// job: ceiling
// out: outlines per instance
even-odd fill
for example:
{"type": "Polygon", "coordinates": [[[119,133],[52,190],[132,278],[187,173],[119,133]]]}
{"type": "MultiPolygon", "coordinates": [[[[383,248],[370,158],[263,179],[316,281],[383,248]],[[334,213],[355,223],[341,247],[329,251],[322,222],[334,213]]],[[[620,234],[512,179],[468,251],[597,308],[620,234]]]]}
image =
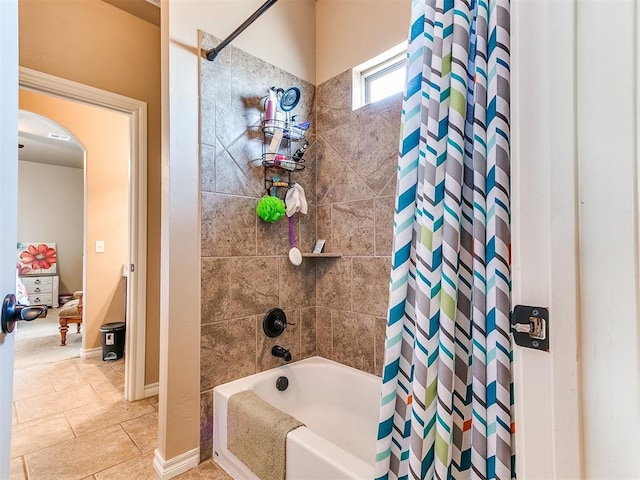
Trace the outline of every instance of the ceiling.
{"type": "Polygon", "coordinates": [[[25,146],[18,150],[18,158],[22,161],[41,163],[82,169],[84,164],[84,148],[71,133],[55,122],[43,116],[20,109],[18,123],[18,143],[25,146]],[[52,135],[59,138],[51,138],[52,135]]]}
{"type": "Polygon", "coordinates": [[[116,7],[155,25],[160,26],[160,15],[159,0],[103,0],[104,2],[116,7]]]}

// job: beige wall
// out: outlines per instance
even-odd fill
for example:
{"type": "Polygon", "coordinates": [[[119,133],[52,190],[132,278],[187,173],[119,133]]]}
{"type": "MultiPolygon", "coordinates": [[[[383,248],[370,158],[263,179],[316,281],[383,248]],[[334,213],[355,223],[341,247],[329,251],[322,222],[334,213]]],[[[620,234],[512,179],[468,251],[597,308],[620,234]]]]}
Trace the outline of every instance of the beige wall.
{"type": "Polygon", "coordinates": [[[87,249],[85,261],[85,296],[83,349],[90,349],[101,346],[99,327],[105,322],[123,321],[125,308],[124,285],[122,277],[122,265],[128,262],[128,175],[130,143],[129,132],[129,116],[115,112],[37,93],[21,90],[19,100],[21,109],[37,113],[53,120],[72,133],[86,149],[86,186],[87,197],[85,221],[87,249]],[[105,253],[96,253],[94,247],[97,240],[105,241],[105,253]]]}
{"type": "Polygon", "coordinates": [[[332,78],[407,40],[410,20],[411,0],[318,0],[316,4],[316,84],[319,85],[332,78]]]}
{"type": "Polygon", "coordinates": [[[148,107],[148,194],[147,299],[145,385],[158,381],[160,251],[160,151],[161,147],[160,126],[160,31],[158,27],[142,20],[99,0],[19,0],[20,39],[20,65],[36,70],[146,102],[148,107]]]}
{"type": "Polygon", "coordinates": [[[57,242],[57,272],[60,277],[59,293],[72,292],[83,289],[83,274],[82,258],[83,240],[84,182],[82,169],[31,162],[20,161],[18,181],[18,241],[36,241],[57,242]]]}

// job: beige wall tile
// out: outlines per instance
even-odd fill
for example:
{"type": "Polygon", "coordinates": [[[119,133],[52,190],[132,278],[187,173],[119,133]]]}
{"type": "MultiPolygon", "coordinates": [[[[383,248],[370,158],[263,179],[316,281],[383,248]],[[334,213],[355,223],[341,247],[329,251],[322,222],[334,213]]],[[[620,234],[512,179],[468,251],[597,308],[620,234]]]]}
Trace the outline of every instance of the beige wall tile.
{"type": "MultiPolygon", "coordinates": [[[[201,166],[201,191],[206,192],[215,193],[215,183],[216,179],[215,174],[215,166],[216,148],[222,148],[219,142],[215,141],[215,146],[203,144],[201,144],[200,156],[201,166]]],[[[201,122],[205,119],[203,118],[201,122]]]]}
{"type": "Polygon", "coordinates": [[[253,197],[260,198],[265,194],[265,190],[263,174],[263,169],[260,162],[256,167],[252,162],[257,161],[262,162],[263,135],[260,127],[256,126],[248,129],[242,141],[237,141],[227,149],[229,153],[244,174],[254,192],[253,197]]]}
{"type": "Polygon", "coordinates": [[[397,166],[399,129],[399,123],[393,129],[381,115],[371,115],[335,128],[322,132],[323,137],[329,145],[339,152],[342,158],[376,195],[380,194],[390,178],[395,172],[397,166]]]}
{"type": "Polygon", "coordinates": [[[202,307],[202,323],[209,323],[225,319],[241,317],[254,314],[261,314],[277,305],[279,300],[278,282],[279,274],[279,259],[275,257],[256,257],[212,258],[207,257],[202,259],[202,271],[201,275],[202,293],[201,297],[202,307]]]}
{"type": "Polygon", "coordinates": [[[384,363],[385,347],[385,339],[387,323],[386,317],[377,317],[375,320],[375,338],[374,342],[375,356],[375,375],[382,376],[384,363]]]}
{"type": "Polygon", "coordinates": [[[256,372],[256,316],[249,317],[219,322],[202,326],[201,347],[201,390],[206,390],[235,379],[250,375],[256,372]]]}
{"type": "Polygon", "coordinates": [[[308,358],[317,355],[316,315],[316,307],[310,307],[308,308],[302,308],[300,311],[300,353],[301,359],[308,358]]]}
{"type": "Polygon", "coordinates": [[[284,216],[282,219],[274,223],[265,222],[259,218],[257,221],[257,256],[271,256],[278,255],[283,256],[287,255],[291,247],[289,237],[288,217],[284,216]]]}
{"type": "Polygon", "coordinates": [[[308,214],[304,215],[300,214],[296,215],[296,225],[297,237],[296,244],[302,253],[308,253],[312,252],[318,238],[317,235],[317,230],[316,226],[317,220],[316,212],[317,206],[313,204],[309,204],[308,209],[308,214]]]}
{"type": "Polygon", "coordinates": [[[327,259],[317,262],[316,277],[316,294],[318,306],[347,310],[351,310],[352,301],[351,294],[352,258],[348,257],[347,258],[327,259]]]}
{"type": "Polygon", "coordinates": [[[329,359],[333,359],[333,342],[332,319],[331,310],[328,308],[316,307],[316,331],[317,353],[318,355],[329,359]]]}
{"type": "Polygon", "coordinates": [[[249,180],[227,151],[222,148],[216,150],[215,165],[215,192],[219,193],[235,195],[251,197],[255,197],[256,193],[249,180]]]}
{"type": "Polygon", "coordinates": [[[353,298],[353,311],[378,316],[386,315],[388,306],[389,290],[389,280],[391,268],[390,257],[353,257],[353,264],[352,294],[353,298]]]}
{"type": "Polygon", "coordinates": [[[202,196],[201,214],[202,228],[201,232],[202,256],[254,255],[256,238],[256,217],[255,212],[256,200],[252,198],[207,193],[203,191],[202,196]]]}
{"type": "Polygon", "coordinates": [[[238,108],[222,102],[216,102],[216,137],[227,150],[233,143],[248,138],[248,131],[251,126],[257,125],[260,121],[260,115],[257,110],[242,108],[238,108]]]}
{"type": "Polygon", "coordinates": [[[331,231],[331,225],[332,205],[317,205],[317,239],[321,239],[325,240],[325,244],[323,252],[335,252],[331,239],[332,236],[331,231]]]}
{"type": "Polygon", "coordinates": [[[380,114],[389,124],[391,128],[397,128],[398,141],[399,139],[401,122],[402,102],[403,93],[396,93],[396,94],[368,105],[365,108],[367,112],[376,113],[380,114]]]}
{"type": "Polygon", "coordinates": [[[323,138],[321,135],[317,148],[318,150],[316,162],[317,174],[317,196],[319,204],[342,202],[372,198],[376,195],[349,165],[338,151],[323,138]]]}
{"type": "Polygon", "coordinates": [[[213,455],[213,390],[208,390],[200,393],[200,461],[202,462],[212,457],[213,455]]]}
{"type": "Polygon", "coordinates": [[[279,296],[278,288],[279,262],[278,257],[236,257],[231,260],[232,278],[230,284],[231,306],[230,313],[231,317],[244,317],[250,315],[262,315],[271,308],[278,306],[279,296]]]}
{"type": "Polygon", "coordinates": [[[332,310],[333,334],[333,356],[336,361],[369,373],[374,373],[375,364],[374,355],[374,341],[375,319],[373,316],[354,313],[341,310],[332,310]]]}
{"type": "MultiPolygon", "coordinates": [[[[223,49],[217,57],[215,62],[208,61],[204,58],[200,58],[200,99],[206,98],[213,101],[231,104],[231,64],[233,55],[237,53],[237,48],[230,44],[227,48],[223,49]]],[[[209,49],[214,47],[219,44],[221,40],[215,38],[211,35],[205,32],[200,32],[201,38],[201,47],[205,49],[209,49]]]]}
{"type": "Polygon", "coordinates": [[[334,249],[344,255],[374,255],[374,199],[369,200],[343,203],[333,205],[332,216],[332,244],[334,249]]]}
{"type": "Polygon", "coordinates": [[[315,102],[316,88],[314,84],[307,82],[296,76],[286,71],[281,70],[282,80],[282,88],[287,88],[293,86],[300,88],[301,92],[300,100],[293,112],[297,117],[297,121],[302,122],[309,119],[312,123],[308,132],[313,133],[315,129],[315,102]]]}
{"type": "Polygon", "coordinates": [[[354,120],[358,115],[352,111],[351,89],[352,91],[352,73],[350,69],[321,84],[317,88],[317,102],[316,106],[317,112],[316,120],[317,126],[317,131],[321,132],[331,128],[339,126],[354,120]]]}
{"type": "Polygon", "coordinates": [[[231,311],[231,297],[230,288],[232,276],[230,258],[204,257],[201,260],[201,322],[204,324],[222,320],[230,317],[231,311]]]}
{"type": "Polygon", "coordinates": [[[395,197],[396,193],[397,185],[397,175],[395,172],[394,174],[389,180],[387,184],[383,190],[380,195],[382,197],[387,196],[391,196],[395,197]]]}
{"type": "Polygon", "coordinates": [[[264,61],[240,49],[236,49],[231,59],[231,69],[232,73],[231,86],[231,104],[236,108],[249,111],[259,116],[262,110],[261,103],[261,99],[267,95],[270,87],[275,86],[287,89],[288,85],[283,84],[283,71],[279,68],[264,61]]]}
{"type": "MultiPolygon", "coordinates": [[[[316,160],[318,148],[318,144],[315,134],[307,133],[306,137],[309,145],[305,150],[302,158],[305,167],[304,170],[295,173],[292,177],[294,181],[302,186],[305,192],[305,198],[309,204],[313,204],[317,203],[316,188],[316,183],[317,165],[316,160]]],[[[292,153],[303,146],[303,142],[296,142],[293,146],[292,153]]]]}
{"type": "Polygon", "coordinates": [[[387,256],[392,254],[393,236],[393,225],[395,205],[395,197],[389,196],[387,197],[380,197],[375,199],[375,254],[379,256],[387,256]]]}
{"type": "Polygon", "coordinates": [[[287,257],[280,257],[279,292],[279,305],[283,308],[296,308],[314,306],[316,301],[316,290],[315,265],[314,260],[304,259],[302,264],[298,266],[293,265],[287,257]]]}
{"type": "MultiPolygon", "coordinates": [[[[200,134],[200,141],[201,145],[213,146],[216,142],[215,133],[215,100],[206,96],[205,98],[201,98],[200,134]]],[[[208,168],[209,173],[213,171],[208,168]]],[[[204,167],[202,171],[204,174],[204,167]]]]}

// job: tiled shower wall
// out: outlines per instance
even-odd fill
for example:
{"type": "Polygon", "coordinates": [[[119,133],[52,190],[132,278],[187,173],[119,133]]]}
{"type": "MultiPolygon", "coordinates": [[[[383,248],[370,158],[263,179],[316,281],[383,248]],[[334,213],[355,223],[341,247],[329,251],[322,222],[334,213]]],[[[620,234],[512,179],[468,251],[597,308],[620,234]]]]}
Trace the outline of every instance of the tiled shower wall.
{"type": "Polygon", "coordinates": [[[327,239],[326,249],[343,254],[342,259],[318,261],[316,270],[317,350],[319,355],[380,376],[382,371],[392,245],[392,231],[395,196],[397,156],[400,126],[401,98],[400,94],[356,110],[352,109],[352,72],[349,70],[318,86],[316,126],[317,134],[317,237],[327,239]]]}
{"type": "MultiPolygon", "coordinates": [[[[201,460],[212,457],[213,406],[212,389],[218,385],[283,363],[270,355],[271,345],[278,344],[291,350],[294,360],[320,355],[371,373],[381,374],[392,237],[392,226],[401,100],[399,95],[352,112],[350,70],[316,87],[230,45],[212,63],[201,59],[200,102],[202,260],[201,265],[201,460]],[[305,152],[306,169],[292,177],[304,187],[309,205],[309,215],[296,215],[296,241],[302,252],[311,252],[317,238],[326,239],[325,252],[341,252],[342,259],[305,259],[300,267],[293,267],[288,260],[289,242],[287,221],[267,224],[257,218],[254,207],[264,193],[262,170],[249,164],[261,156],[260,100],[271,86],[299,86],[303,98],[293,113],[313,123],[307,136],[313,145],[305,152]],[[283,307],[292,326],[276,339],[269,339],[262,331],[262,317],[272,307],[283,307]]],[[[219,42],[213,36],[201,33],[201,48],[210,49],[219,42]]]]}
{"type": "MultiPolygon", "coordinates": [[[[302,94],[301,101],[294,111],[302,121],[313,116],[312,107],[315,100],[315,86],[229,45],[212,63],[202,58],[200,78],[201,118],[200,132],[201,156],[201,460],[212,456],[212,388],[220,384],[277,366],[283,362],[269,353],[275,343],[289,349],[295,360],[316,355],[315,312],[315,264],[307,261],[295,268],[288,260],[289,242],[287,221],[268,224],[259,220],[255,213],[256,203],[264,194],[262,167],[251,167],[250,162],[261,157],[262,135],[260,128],[260,100],[271,86],[300,87],[302,94]],[[267,338],[262,331],[262,317],[272,307],[284,308],[289,322],[296,323],[276,339],[267,338]]],[[[309,204],[309,215],[296,215],[297,243],[302,251],[311,251],[315,242],[315,149],[310,147],[304,155],[308,167],[294,178],[304,186],[309,204]]],[[[219,41],[206,34],[201,34],[201,48],[210,49],[219,41]]]]}

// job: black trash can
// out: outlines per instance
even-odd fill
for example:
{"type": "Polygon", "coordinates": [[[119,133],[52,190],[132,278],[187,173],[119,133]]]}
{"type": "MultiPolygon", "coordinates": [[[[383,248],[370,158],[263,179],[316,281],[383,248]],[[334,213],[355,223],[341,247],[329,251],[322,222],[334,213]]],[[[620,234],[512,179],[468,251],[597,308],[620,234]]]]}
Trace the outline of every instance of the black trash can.
{"type": "Polygon", "coordinates": [[[102,340],[102,353],[103,361],[110,361],[122,358],[124,353],[125,335],[125,322],[110,322],[102,325],[100,328],[102,340]]]}

